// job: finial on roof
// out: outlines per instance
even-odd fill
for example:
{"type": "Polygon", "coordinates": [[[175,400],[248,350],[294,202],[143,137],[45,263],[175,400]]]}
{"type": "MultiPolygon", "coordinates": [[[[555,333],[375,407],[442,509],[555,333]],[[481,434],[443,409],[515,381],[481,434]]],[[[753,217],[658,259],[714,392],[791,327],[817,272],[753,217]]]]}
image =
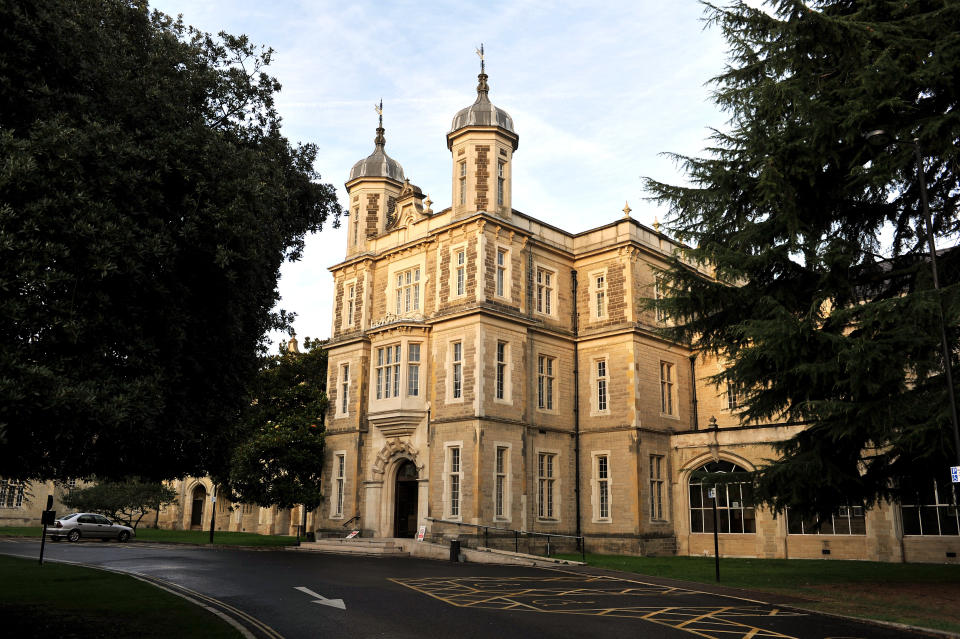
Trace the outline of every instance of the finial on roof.
{"type": "Polygon", "coordinates": [[[424,202],[425,208],[424,213],[428,213],[426,214],[432,213],[432,207],[431,209],[432,201],[429,196],[428,194],[427,196],[424,200],[424,202]]]}
{"type": "Polygon", "coordinates": [[[287,344],[287,349],[286,349],[288,353],[300,353],[297,340],[295,331],[291,331],[291,337],[287,344]]]}
{"type": "Polygon", "coordinates": [[[624,213],[626,218],[630,218],[630,213],[632,209],[629,206],[628,202],[625,201],[625,207],[622,209],[624,213]]]}
{"type": "Polygon", "coordinates": [[[479,82],[477,88],[478,96],[477,101],[488,100],[487,95],[489,91],[489,86],[487,82],[488,77],[485,71],[485,64],[484,47],[482,43],[476,51],[481,60],[481,71],[478,77],[479,82]]]}
{"type": "Polygon", "coordinates": [[[655,216],[654,220],[653,225],[654,230],[659,233],[660,228],[661,224],[659,222],[656,216],[655,216]]]}
{"type": "Polygon", "coordinates": [[[377,133],[375,140],[375,145],[382,148],[385,144],[385,138],[384,133],[382,112],[383,106],[382,98],[381,97],[379,104],[375,104],[375,109],[378,114],[379,118],[378,128],[376,129],[377,133]]]}

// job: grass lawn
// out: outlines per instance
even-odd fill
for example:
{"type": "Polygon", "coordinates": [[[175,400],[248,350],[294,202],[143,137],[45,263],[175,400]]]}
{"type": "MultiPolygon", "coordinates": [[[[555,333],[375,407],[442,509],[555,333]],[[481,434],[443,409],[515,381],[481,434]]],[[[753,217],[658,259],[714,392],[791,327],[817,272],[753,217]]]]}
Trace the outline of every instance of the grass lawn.
{"type": "Polygon", "coordinates": [[[45,635],[67,639],[99,638],[104,636],[152,638],[238,639],[241,634],[217,616],[183,599],[132,577],[93,569],[47,562],[41,568],[35,560],[0,556],[0,616],[3,620],[4,637],[37,637],[45,635]]]}
{"type": "MultiPolygon", "coordinates": [[[[275,535],[262,535],[254,533],[242,532],[214,531],[214,545],[249,546],[289,546],[295,544],[296,538],[291,536],[275,535]]],[[[172,530],[148,528],[137,528],[136,535],[136,541],[174,543],[209,544],[209,531],[172,530]]]]}
{"type": "MultiPolygon", "coordinates": [[[[951,631],[960,633],[960,565],[908,564],[831,560],[721,559],[721,585],[796,596],[805,599],[801,606],[822,611],[951,631]]],[[[715,583],[713,558],[691,557],[639,557],[587,554],[586,559],[589,565],[649,575],[711,584],[715,583]]],[[[580,560],[579,555],[559,555],[566,558],[580,560]]]]}
{"type": "MultiPolygon", "coordinates": [[[[296,537],[276,535],[262,535],[254,533],[239,532],[215,531],[214,540],[214,545],[235,546],[261,546],[266,547],[289,546],[295,544],[296,537]]],[[[141,526],[136,530],[135,541],[148,542],[203,544],[209,544],[209,531],[166,530],[162,529],[145,528],[141,526]]],[[[33,537],[39,539],[41,532],[41,526],[33,527],[0,527],[0,537],[33,537]]]]}

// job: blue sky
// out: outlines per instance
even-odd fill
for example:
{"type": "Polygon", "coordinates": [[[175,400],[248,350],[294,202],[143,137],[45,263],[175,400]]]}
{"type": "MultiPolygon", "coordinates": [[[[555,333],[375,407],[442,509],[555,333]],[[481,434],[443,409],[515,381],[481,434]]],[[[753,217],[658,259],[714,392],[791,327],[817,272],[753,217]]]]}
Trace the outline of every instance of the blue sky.
{"type": "MultiPolygon", "coordinates": [[[[161,0],[150,5],[170,15],[182,14],[185,22],[204,31],[243,34],[276,50],[269,71],[284,86],[276,99],[285,135],[292,141],[318,144],[317,171],[337,188],[342,203],[347,200],[343,185],[353,163],[372,152],[377,118],[373,106],[382,96],[388,153],[401,163],[408,178],[432,198],[434,211],[450,206],[451,163],[444,136],[456,111],[474,101],[479,63],[474,48],[484,42],[491,100],[512,115],[520,139],[513,166],[513,208],[574,233],[618,219],[627,200],[636,219],[648,225],[665,213],[644,199],[641,176],[682,183],[685,177],[663,153],[699,154],[711,127],[722,128],[727,118],[710,101],[709,79],[723,71],[726,49],[718,29],[704,29],[701,4],[692,1],[568,2],[521,0],[510,2],[380,2],[161,0]]],[[[283,309],[299,313],[295,325],[298,336],[329,337],[331,321],[332,278],[327,268],[344,257],[347,229],[329,227],[309,238],[303,260],[283,267],[280,288],[283,309]]]]}

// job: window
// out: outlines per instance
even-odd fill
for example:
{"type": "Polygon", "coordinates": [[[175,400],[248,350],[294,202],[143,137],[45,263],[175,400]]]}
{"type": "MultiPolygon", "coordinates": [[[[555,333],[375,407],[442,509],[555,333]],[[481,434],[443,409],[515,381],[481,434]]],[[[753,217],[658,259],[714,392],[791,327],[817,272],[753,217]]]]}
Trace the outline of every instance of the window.
{"type": "Polygon", "coordinates": [[[396,314],[399,315],[419,310],[420,280],[420,267],[416,267],[404,271],[397,274],[396,287],[396,314]]]}
{"type": "Polygon", "coordinates": [[[496,255],[496,273],[495,280],[496,296],[505,297],[505,286],[508,251],[505,249],[498,248],[496,255]]]}
{"type": "Polygon", "coordinates": [[[345,486],[345,453],[336,453],[334,459],[334,487],[335,493],[334,497],[332,517],[342,517],[343,513],[345,486]]]}
{"type": "Polygon", "coordinates": [[[496,447],[495,472],[495,518],[503,519],[506,518],[506,509],[505,505],[506,501],[508,486],[507,464],[508,454],[508,448],[503,446],[496,447]]]}
{"type": "Polygon", "coordinates": [[[399,396],[400,359],[401,357],[400,344],[377,348],[376,373],[376,399],[384,399],[399,396]]]}
{"type": "Polygon", "coordinates": [[[343,364],[341,367],[341,408],[340,413],[346,415],[348,412],[348,402],[349,380],[349,364],[343,364]]]}
{"type": "Polygon", "coordinates": [[[608,407],[608,403],[607,386],[608,382],[607,375],[607,364],[606,360],[598,360],[596,363],[597,383],[596,381],[597,395],[597,411],[606,411],[608,407]]]}
{"type": "Polygon", "coordinates": [[[355,285],[352,284],[347,287],[347,315],[346,324],[349,326],[354,323],[355,301],[355,285]]]}
{"type": "Polygon", "coordinates": [[[595,458],[595,464],[597,497],[596,518],[603,520],[610,520],[610,486],[609,459],[607,455],[597,455],[595,458]]]}
{"type": "Polygon", "coordinates": [[[552,313],[553,275],[552,272],[539,267],[536,271],[536,311],[547,315],[552,313]]]}
{"type": "Polygon", "coordinates": [[[415,397],[419,395],[420,350],[421,346],[420,343],[410,343],[408,346],[408,377],[407,375],[408,387],[407,392],[408,396],[415,397]]]}
{"type": "Polygon", "coordinates": [[[552,410],[554,405],[553,399],[554,395],[554,369],[555,359],[541,355],[538,358],[538,408],[548,410],[552,410]]]}
{"type": "Polygon", "coordinates": [[[459,199],[459,203],[462,205],[466,204],[466,161],[459,162],[459,186],[460,190],[459,199]]]}
{"type": "Polygon", "coordinates": [[[75,478],[71,478],[67,480],[67,484],[69,488],[75,488],[77,485],[77,479],[75,478]]]}
{"type": "Polygon", "coordinates": [[[354,216],[353,225],[353,244],[357,246],[358,240],[358,232],[360,223],[359,214],[359,206],[355,206],[353,209],[353,218],[354,216]]]}
{"type": "Polygon", "coordinates": [[[506,343],[498,340],[496,355],[496,384],[495,395],[496,399],[505,399],[505,394],[506,357],[506,343]]]}
{"type": "Polygon", "coordinates": [[[670,363],[661,361],[660,366],[661,402],[661,413],[667,415],[674,415],[674,365],[670,363]]]}
{"type": "Polygon", "coordinates": [[[649,483],[650,485],[650,520],[664,520],[663,499],[664,482],[663,477],[663,463],[664,457],[661,455],[650,455],[649,483]]]}
{"type": "Polygon", "coordinates": [[[20,481],[0,479],[0,508],[21,508],[24,501],[25,482],[20,481]]]}
{"type": "MultiPolygon", "coordinates": [[[[659,302],[665,298],[665,283],[662,276],[657,276],[654,283],[654,298],[656,302],[659,302]]],[[[662,309],[658,305],[655,312],[656,320],[662,322],[666,319],[666,315],[662,309]]]]}
{"type": "Polygon", "coordinates": [[[726,383],[726,409],[733,411],[738,409],[740,404],[740,394],[735,383],[729,380],[726,383]]]}
{"type": "Polygon", "coordinates": [[[465,249],[458,249],[455,253],[455,265],[456,293],[457,296],[461,296],[465,295],[466,276],[465,271],[465,249]]]}
{"type": "Polygon", "coordinates": [[[703,477],[703,473],[745,473],[746,469],[725,460],[710,462],[699,468],[692,474],[689,487],[690,505],[691,533],[714,533],[712,501],[708,491],[715,486],[718,532],[723,533],[755,533],[755,517],[750,484],[746,482],[715,483],[703,477]]]}
{"type": "Polygon", "coordinates": [[[497,201],[498,205],[503,206],[504,204],[504,187],[505,175],[504,171],[505,163],[502,161],[498,161],[497,194],[497,201]]]}
{"type": "Polygon", "coordinates": [[[452,389],[452,397],[455,399],[462,398],[462,342],[455,342],[452,344],[453,352],[452,389]]]}
{"type": "Polygon", "coordinates": [[[956,485],[944,482],[932,482],[925,490],[918,491],[913,504],[905,503],[901,505],[904,535],[960,535],[960,525],[958,521],[957,492],[956,485]]]}
{"type": "Polygon", "coordinates": [[[805,519],[801,517],[792,515],[787,510],[788,528],[788,534],[797,534],[812,535],[817,534],[840,535],[865,535],[865,510],[863,506],[844,506],[836,514],[821,522],[818,528],[816,519],[805,519]]]}
{"type": "Polygon", "coordinates": [[[449,509],[449,516],[454,517],[460,517],[461,463],[461,448],[456,446],[452,446],[448,448],[448,479],[449,493],[448,497],[449,509]]]}
{"type": "Polygon", "coordinates": [[[605,307],[606,298],[605,275],[598,275],[595,279],[595,306],[596,318],[603,318],[606,314],[606,305],[605,307]]]}
{"type": "Polygon", "coordinates": [[[556,455],[549,453],[538,453],[538,514],[540,518],[554,519],[554,467],[556,455]]]}

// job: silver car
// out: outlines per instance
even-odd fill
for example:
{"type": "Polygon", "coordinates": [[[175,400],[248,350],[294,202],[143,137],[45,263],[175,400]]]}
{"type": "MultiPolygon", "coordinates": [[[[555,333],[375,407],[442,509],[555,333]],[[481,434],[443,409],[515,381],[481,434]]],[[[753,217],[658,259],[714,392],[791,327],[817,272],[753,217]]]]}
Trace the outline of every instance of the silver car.
{"type": "Polygon", "coordinates": [[[110,539],[114,538],[121,542],[128,542],[135,534],[134,528],[114,523],[102,515],[94,513],[72,513],[56,520],[54,524],[47,528],[47,534],[53,542],[65,538],[72,542],[78,542],[81,538],[102,539],[110,539]]]}

